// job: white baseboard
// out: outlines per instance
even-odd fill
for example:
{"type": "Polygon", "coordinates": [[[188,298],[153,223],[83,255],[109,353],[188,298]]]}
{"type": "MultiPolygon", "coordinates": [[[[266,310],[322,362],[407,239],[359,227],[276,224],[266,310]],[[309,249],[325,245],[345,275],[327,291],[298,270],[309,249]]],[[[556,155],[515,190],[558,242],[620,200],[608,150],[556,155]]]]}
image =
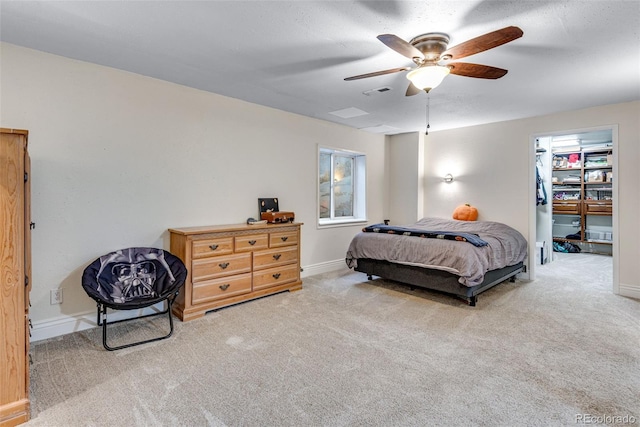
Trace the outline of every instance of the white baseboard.
{"type": "MultiPolygon", "coordinates": [[[[64,316],[33,322],[30,341],[34,342],[92,328],[97,327],[96,311],[91,311],[68,316],[64,316]]],[[[302,278],[318,274],[330,272],[348,268],[343,259],[320,263],[303,267],[301,274],[302,278]]],[[[139,310],[108,311],[109,321],[114,321],[131,318],[162,311],[163,306],[160,304],[139,310]]]]}
{"type": "MultiPolygon", "coordinates": [[[[34,342],[92,328],[97,327],[97,315],[96,311],[92,311],[68,316],[62,316],[45,320],[32,322],[30,342],[34,342]]],[[[153,306],[138,310],[108,311],[108,316],[109,322],[138,317],[143,315],[156,313],[164,309],[164,303],[159,303],[153,306]]]]}
{"type": "Polygon", "coordinates": [[[302,278],[307,277],[318,274],[336,271],[343,270],[349,270],[344,259],[340,259],[338,260],[330,261],[312,265],[308,266],[304,266],[301,275],[302,278]]]}
{"type": "Polygon", "coordinates": [[[620,283],[619,286],[618,291],[619,289],[619,295],[632,298],[639,299],[640,299],[640,286],[636,285],[632,285],[620,283]]]}

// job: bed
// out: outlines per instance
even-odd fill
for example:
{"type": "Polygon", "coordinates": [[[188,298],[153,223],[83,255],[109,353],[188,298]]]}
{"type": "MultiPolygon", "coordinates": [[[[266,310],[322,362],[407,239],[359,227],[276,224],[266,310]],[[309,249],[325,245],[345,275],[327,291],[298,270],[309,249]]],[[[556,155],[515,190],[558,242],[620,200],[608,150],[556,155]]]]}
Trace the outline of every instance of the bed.
{"type": "Polygon", "coordinates": [[[490,288],[507,280],[515,281],[515,276],[524,269],[524,261],[527,255],[527,241],[521,233],[503,223],[488,221],[462,221],[437,218],[424,218],[415,223],[401,227],[382,224],[376,224],[366,227],[351,240],[346,256],[347,267],[368,274],[369,281],[374,276],[428,289],[447,293],[462,299],[472,306],[476,305],[478,295],[490,288]]]}

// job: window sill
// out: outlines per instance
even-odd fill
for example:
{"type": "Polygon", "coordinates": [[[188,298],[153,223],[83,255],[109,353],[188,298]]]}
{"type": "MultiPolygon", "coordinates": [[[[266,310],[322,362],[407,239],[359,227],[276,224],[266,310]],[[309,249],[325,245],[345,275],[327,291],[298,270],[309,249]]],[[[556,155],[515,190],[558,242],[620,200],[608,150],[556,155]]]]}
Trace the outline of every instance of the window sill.
{"type": "Polygon", "coordinates": [[[367,224],[368,220],[365,218],[352,218],[354,219],[330,220],[319,220],[317,224],[317,229],[327,228],[347,226],[362,225],[367,224]]]}

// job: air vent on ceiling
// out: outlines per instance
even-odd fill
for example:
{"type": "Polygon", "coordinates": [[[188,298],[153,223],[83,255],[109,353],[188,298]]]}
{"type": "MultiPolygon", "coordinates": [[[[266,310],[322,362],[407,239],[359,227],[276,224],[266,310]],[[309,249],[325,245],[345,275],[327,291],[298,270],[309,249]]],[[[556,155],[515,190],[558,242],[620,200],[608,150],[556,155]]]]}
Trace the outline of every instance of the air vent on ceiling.
{"type": "Polygon", "coordinates": [[[394,134],[399,133],[400,129],[398,128],[393,127],[385,125],[379,125],[375,126],[368,127],[362,128],[359,129],[366,132],[375,133],[382,133],[391,135],[394,134]]]}
{"type": "Polygon", "coordinates": [[[345,119],[357,117],[369,114],[369,113],[354,107],[351,107],[340,110],[333,111],[328,113],[339,117],[345,119]]]}
{"type": "Polygon", "coordinates": [[[383,87],[379,88],[373,89],[363,92],[364,95],[368,96],[375,95],[387,92],[393,90],[389,87],[383,87]]]}

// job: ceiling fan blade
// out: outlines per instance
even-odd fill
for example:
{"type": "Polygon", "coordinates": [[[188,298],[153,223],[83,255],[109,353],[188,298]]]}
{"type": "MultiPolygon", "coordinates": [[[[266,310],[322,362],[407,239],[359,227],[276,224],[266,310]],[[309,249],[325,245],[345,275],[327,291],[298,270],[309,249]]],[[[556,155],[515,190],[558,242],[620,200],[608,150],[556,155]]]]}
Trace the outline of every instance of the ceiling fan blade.
{"type": "Polygon", "coordinates": [[[489,79],[497,79],[502,77],[507,74],[507,70],[495,67],[477,64],[467,63],[459,63],[457,62],[446,65],[450,68],[450,73],[462,76],[469,77],[489,79]]]}
{"type": "Polygon", "coordinates": [[[409,67],[401,67],[397,68],[385,70],[369,73],[353,76],[344,79],[345,81],[349,81],[366,78],[378,76],[382,75],[395,73],[398,72],[411,70],[411,68],[409,67]]]}
{"type": "Polygon", "coordinates": [[[404,56],[411,59],[415,58],[424,59],[423,53],[415,47],[409,43],[393,34],[382,34],[377,36],[378,39],[387,46],[392,49],[404,56]]]}
{"type": "Polygon", "coordinates": [[[523,31],[519,28],[515,26],[512,26],[491,32],[464,42],[445,51],[441,56],[442,59],[451,60],[455,60],[469,56],[491,49],[519,38],[523,35],[523,31]]]}
{"type": "Polygon", "coordinates": [[[406,96],[412,96],[416,95],[422,91],[410,82],[405,95],[406,96]]]}

